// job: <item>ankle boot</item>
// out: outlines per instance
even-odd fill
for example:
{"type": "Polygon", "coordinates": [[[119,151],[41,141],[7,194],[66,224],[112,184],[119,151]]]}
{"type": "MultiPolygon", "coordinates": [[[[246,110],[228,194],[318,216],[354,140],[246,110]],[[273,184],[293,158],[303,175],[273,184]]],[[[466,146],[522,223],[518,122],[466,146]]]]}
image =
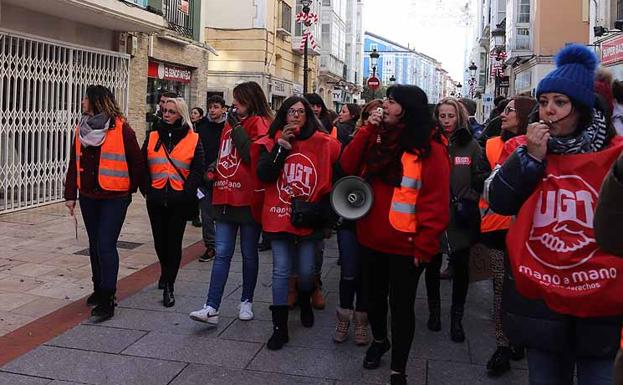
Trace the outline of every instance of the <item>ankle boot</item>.
{"type": "Polygon", "coordinates": [[[288,330],[288,324],[287,326],[289,307],[286,305],[271,305],[270,309],[272,313],[273,333],[267,343],[267,348],[270,350],[278,350],[282,348],[284,344],[289,341],[288,330]]]}
{"type": "Polygon", "coordinates": [[[174,289],[174,285],[171,283],[166,283],[165,286],[163,293],[163,305],[166,307],[171,307],[175,305],[174,289]]]}
{"type": "Polygon", "coordinates": [[[290,309],[292,309],[296,306],[297,292],[298,281],[298,277],[289,277],[288,284],[288,305],[290,309]]]}
{"type": "Polygon", "coordinates": [[[314,322],[314,316],[310,299],[312,293],[299,290],[298,295],[298,301],[300,308],[300,316],[301,322],[303,326],[309,328],[313,326],[314,322]]]}
{"type": "Polygon", "coordinates": [[[86,302],[87,306],[96,306],[100,301],[100,297],[103,297],[99,288],[94,288],[94,292],[87,298],[86,302]]]}
{"type": "Polygon", "coordinates": [[[336,310],[336,323],[335,332],[333,340],[338,343],[344,342],[348,336],[348,331],[351,319],[353,314],[353,310],[339,307],[336,310]]]}
{"type": "Polygon", "coordinates": [[[354,311],[354,340],[357,345],[364,346],[369,343],[368,324],[368,316],[367,312],[354,311]]]}
{"type": "Polygon", "coordinates": [[[440,300],[432,300],[428,299],[429,314],[429,318],[427,324],[428,329],[435,332],[441,330],[441,317],[440,300]]]}
{"type": "Polygon", "coordinates": [[[92,309],[91,314],[91,322],[95,323],[99,323],[107,320],[113,317],[114,313],[114,307],[116,306],[115,299],[115,292],[101,292],[99,299],[99,303],[92,309]]]}
{"type": "Polygon", "coordinates": [[[314,282],[314,289],[311,295],[311,301],[313,308],[320,310],[325,309],[326,303],[322,291],[322,283],[320,277],[320,275],[316,275],[314,282]]]}
{"type": "Polygon", "coordinates": [[[462,324],[462,319],[464,311],[463,306],[453,306],[451,310],[451,337],[452,341],[457,342],[464,342],[465,336],[464,330],[462,324]]]}

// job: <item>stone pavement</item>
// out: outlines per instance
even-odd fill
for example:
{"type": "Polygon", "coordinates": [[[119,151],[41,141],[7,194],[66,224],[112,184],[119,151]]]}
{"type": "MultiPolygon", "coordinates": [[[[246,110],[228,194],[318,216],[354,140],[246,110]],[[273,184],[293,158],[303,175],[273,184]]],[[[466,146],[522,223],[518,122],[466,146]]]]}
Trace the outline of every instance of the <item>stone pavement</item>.
{"type": "MultiPolygon", "coordinates": [[[[92,290],[90,261],[88,255],[88,240],[77,204],[78,232],[78,239],[76,240],[74,220],[68,214],[66,207],[61,203],[0,216],[0,337],[69,304],[85,295],[89,295],[92,290]]],[[[155,254],[151,232],[143,198],[139,194],[135,194],[120,236],[120,264],[119,279],[141,270],[157,261],[155,254]]],[[[183,245],[187,246],[201,239],[201,231],[188,224],[183,245]]]]}
{"type": "MultiPolygon", "coordinates": [[[[174,385],[209,384],[384,384],[389,380],[389,354],[384,357],[381,368],[371,371],[361,368],[365,349],[354,345],[351,339],[339,345],[332,342],[339,273],[335,240],[327,244],[323,281],[328,303],[327,309],[315,312],[316,322],[313,328],[305,329],[300,324],[297,310],[290,313],[290,342],[280,351],[268,351],[264,345],[271,333],[270,313],[268,307],[271,300],[271,262],[270,251],[260,255],[260,271],[254,304],[255,320],[244,322],[236,318],[241,289],[241,257],[237,250],[233,262],[217,328],[209,328],[188,318],[188,313],[201,307],[205,300],[212,263],[191,262],[181,270],[176,287],[176,307],[166,309],[161,304],[161,293],[153,284],[121,302],[113,319],[98,325],[84,322],[0,368],[0,385],[143,384],[147,385],[168,384],[174,385]]],[[[526,361],[514,362],[512,371],[498,379],[489,379],[485,372],[485,364],[494,349],[493,324],[491,320],[491,283],[487,281],[471,284],[464,324],[468,340],[462,344],[451,343],[448,332],[450,287],[447,281],[442,285],[443,307],[443,330],[437,334],[426,330],[427,313],[424,287],[421,281],[416,308],[416,333],[408,368],[409,384],[527,384],[526,361]]]]}

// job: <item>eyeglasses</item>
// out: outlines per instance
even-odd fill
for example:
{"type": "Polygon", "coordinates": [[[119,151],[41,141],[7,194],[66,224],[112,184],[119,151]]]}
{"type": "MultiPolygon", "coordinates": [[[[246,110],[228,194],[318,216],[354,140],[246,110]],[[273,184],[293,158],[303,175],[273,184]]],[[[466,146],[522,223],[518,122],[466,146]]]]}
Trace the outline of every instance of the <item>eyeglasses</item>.
{"type": "Polygon", "coordinates": [[[305,115],[305,109],[289,109],[287,113],[288,113],[288,115],[292,117],[296,115],[305,115]]]}
{"type": "Polygon", "coordinates": [[[515,112],[516,110],[515,108],[507,106],[507,107],[503,110],[505,114],[508,114],[512,112],[515,112]]]}
{"type": "Polygon", "coordinates": [[[179,113],[175,110],[169,109],[162,109],[162,113],[164,114],[168,113],[171,114],[175,114],[179,113]]]}

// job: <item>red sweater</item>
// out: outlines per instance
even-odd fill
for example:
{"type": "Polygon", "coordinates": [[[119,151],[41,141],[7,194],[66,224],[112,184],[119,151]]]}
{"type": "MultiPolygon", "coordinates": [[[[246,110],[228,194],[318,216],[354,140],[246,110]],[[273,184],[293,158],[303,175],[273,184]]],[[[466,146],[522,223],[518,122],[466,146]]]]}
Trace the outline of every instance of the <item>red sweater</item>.
{"type": "MultiPolygon", "coordinates": [[[[393,228],[389,221],[389,210],[394,191],[394,187],[377,178],[373,178],[370,182],[374,193],[374,203],[369,213],[357,221],[357,236],[359,241],[363,246],[383,253],[399,255],[413,256],[421,262],[429,262],[433,256],[440,252],[440,236],[449,223],[450,167],[448,154],[444,145],[433,141],[431,145],[431,154],[423,160],[422,169],[422,186],[417,199],[417,231],[413,233],[402,232],[393,228]]],[[[353,175],[359,175],[363,166],[369,150],[368,144],[376,137],[374,128],[362,127],[344,150],[340,160],[341,167],[346,174],[353,175]]]]}

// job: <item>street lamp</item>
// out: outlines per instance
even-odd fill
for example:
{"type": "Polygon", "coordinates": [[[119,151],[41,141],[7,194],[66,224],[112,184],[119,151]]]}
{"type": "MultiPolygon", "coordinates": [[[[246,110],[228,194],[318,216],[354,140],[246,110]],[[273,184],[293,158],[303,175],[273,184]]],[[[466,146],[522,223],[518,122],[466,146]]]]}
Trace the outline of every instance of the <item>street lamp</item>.
{"type": "MultiPolygon", "coordinates": [[[[308,74],[309,70],[308,65],[308,42],[309,38],[306,37],[304,47],[304,66],[303,70],[304,74],[303,79],[303,92],[308,94],[308,74]]],[[[307,17],[310,11],[310,6],[313,0],[300,0],[303,6],[302,10],[306,17],[305,20],[308,20],[307,17]]],[[[306,26],[309,27],[308,23],[311,21],[306,21],[306,26]]]]}
{"type": "Polygon", "coordinates": [[[500,25],[497,25],[495,29],[491,32],[491,34],[494,40],[494,45],[496,49],[500,49],[500,51],[505,44],[505,34],[506,34],[505,30],[500,27],[500,25]]]}
{"type": "Polygon", "coordinates": [[[476,72],[478,68],[473,61],[471,64],[468,68],[470,74],[470,78],[468,82],[470,87],[470,98],[473,98],[476,84],[476,72]]]}
{"type": "Polygon", "coordinates": [[[457,90],[457,96],[460,97],[461,97],[461,91],[462,85],[459,81],[455,86],[457,90]]]}
{"type": "MultiPolygon", "coordinates": [[[[380,56],[375,47],[370,54],[369,54],[371,66],[372,66],[372,78],[376,78],[376,72],[377,68],[378,60],[380,56]]],[[[375,89],[372,89],[372,96],[374,99],[375,95],[375,89]]]]}
{"type": "Polygon", "coordinates": [[[392,76],[389,79],[390,84],[393,84],[391,85],[395,84],[396,80],[395,76],[394,75],[390,75],[392,76]]]}

